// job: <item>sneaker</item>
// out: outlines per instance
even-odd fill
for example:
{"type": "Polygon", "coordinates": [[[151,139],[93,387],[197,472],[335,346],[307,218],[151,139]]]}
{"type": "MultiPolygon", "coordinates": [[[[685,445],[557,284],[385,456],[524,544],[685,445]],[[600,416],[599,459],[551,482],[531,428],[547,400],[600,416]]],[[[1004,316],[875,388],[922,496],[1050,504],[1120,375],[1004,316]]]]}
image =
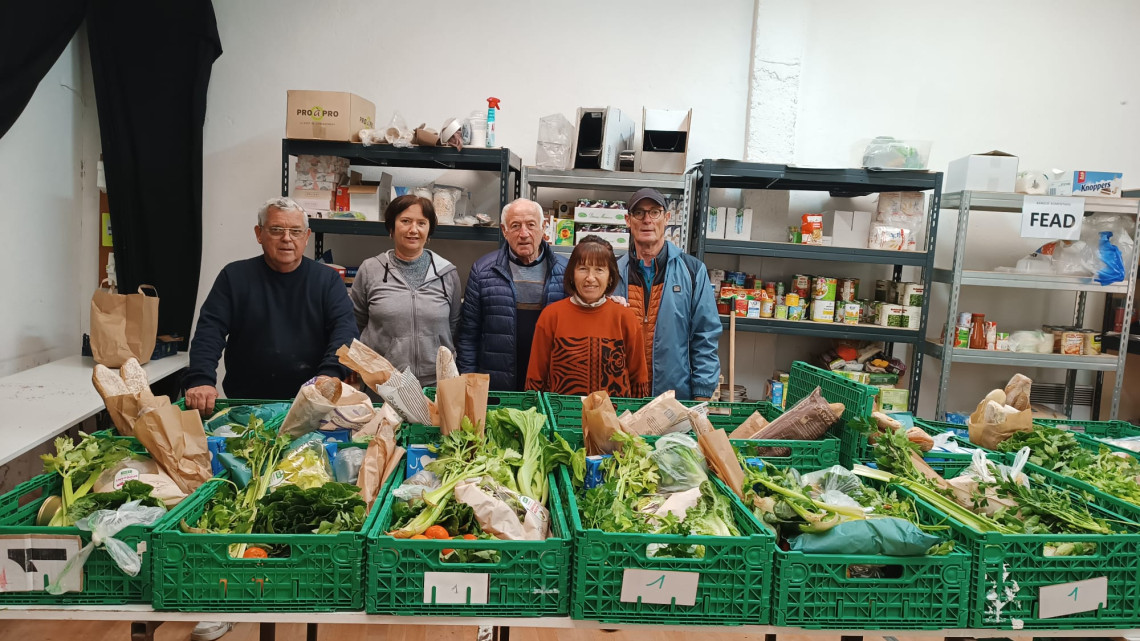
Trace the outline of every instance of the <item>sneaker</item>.
{"type": "Polygon", "coordinates": [[[229,632],[234,626],[234,622],[199,622],[193,630],[190,636],[190,641],[214,641],[220,638],[229,632]]]}

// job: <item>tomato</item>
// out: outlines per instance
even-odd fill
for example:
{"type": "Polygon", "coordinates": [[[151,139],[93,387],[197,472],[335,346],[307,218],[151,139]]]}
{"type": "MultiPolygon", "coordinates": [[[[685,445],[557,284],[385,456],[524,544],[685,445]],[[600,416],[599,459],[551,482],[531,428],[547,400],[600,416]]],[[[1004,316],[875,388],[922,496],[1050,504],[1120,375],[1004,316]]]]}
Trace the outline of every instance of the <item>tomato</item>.
{"type": "Polygon", "coordinates": [[[426,537],[430,539],[436,539],[440,540],[447,539],[451,539],[450,535],[445,528],[439,525],[431,525],[425,532],[426,537]]]}
{"type": "Polygon", "coordinates": [[[478,536],[471,534],[465,534],[461,537],[466,540],[477,540],[478,536]]]}
{"type": "Polygon", "coordinates": [[[410,539],[417,540],[426,540],[429,538],[428,537],[422,534],[418,534],[411,536],[410,539]]]}
{"type": "Polygon", "coordinates": [[[252,559],[254,558],[259,559],[263,559],[268,558],[268,554],[263,548],[257,547],[248,547],[244,553],[243,558],[252,559]]]}

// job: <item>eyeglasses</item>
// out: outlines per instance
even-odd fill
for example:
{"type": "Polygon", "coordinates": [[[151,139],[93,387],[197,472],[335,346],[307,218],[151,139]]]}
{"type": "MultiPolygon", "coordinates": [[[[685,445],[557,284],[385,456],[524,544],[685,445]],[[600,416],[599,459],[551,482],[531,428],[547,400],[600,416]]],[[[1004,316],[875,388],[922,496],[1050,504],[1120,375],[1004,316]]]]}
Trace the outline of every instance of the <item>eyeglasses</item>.
{"type": "Polygon", "coordinates": [[[661,208],[656,208],[649,210],[633,210],[629,212],[629,216],[637,220],[641,220],[647,217],[651,220],[656,220],[661,218],[665,214],[665,210],[661,208]]]}
{"type": "Polygon", "coordinates": [[[268,227],[266,228],[269,235],[274,238],[281,238],[287,233],[293,239],[299,239],[305,236],[309,229],[302,228],[268,227]]]}

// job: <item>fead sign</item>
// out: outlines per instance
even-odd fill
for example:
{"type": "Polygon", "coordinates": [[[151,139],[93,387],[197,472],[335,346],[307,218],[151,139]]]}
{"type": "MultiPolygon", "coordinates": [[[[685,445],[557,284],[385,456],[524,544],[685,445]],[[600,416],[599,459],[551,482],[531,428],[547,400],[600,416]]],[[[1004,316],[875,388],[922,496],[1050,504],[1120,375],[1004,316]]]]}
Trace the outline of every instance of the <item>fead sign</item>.
{"type": "Polygon", "coordinates": [[[1023,238],[1037,238],[1059,240],[1079,240],[1084,213],[1085,199],[1077,197],[1036,196],[1026,195],[1023,202],[1021,232],[1023,238]]]}

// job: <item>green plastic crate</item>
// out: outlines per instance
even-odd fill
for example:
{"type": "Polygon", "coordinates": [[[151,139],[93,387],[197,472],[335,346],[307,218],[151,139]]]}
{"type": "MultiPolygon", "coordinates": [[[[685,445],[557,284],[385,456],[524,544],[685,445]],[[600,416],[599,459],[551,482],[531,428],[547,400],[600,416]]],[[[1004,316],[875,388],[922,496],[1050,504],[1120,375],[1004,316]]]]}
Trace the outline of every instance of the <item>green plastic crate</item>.
{"type": "Polygon", "coordinates": [[[1070,427],[1076,439],[1087,448],[1096,451],[1102,445],[1114,451],[1135,457],[1140,458],[1140,454],[1122,447],[1103,442],[1101,439],[1112,439],[1133,436],[1140,436],[1140,428],[1124,421],[1078,421],[1059,419],[1035,419],[1033,423],[1055,427],[1065,426],[1070,427]]]}
{"type": "Polygon", "coordinates": [[[856,420],[870,417],[874,410],[878,388],[854,382],[831,372],[797,360],[792,365],[789,376],[786,407],[790,408],[803,399],[811,394],[816,387],[820,388],[822,396],[830,403],[843,403],[845,408],[842,418],[844,423],[840,435],[840,463],[847,466],[869,459],[871,450],[866,436],[852,429],[845,423],[856,420]]]}
{"type": "MultiPolygon", "coordinates": [[[[823,467],[838,463],[840,441],[830,437],[816,441],[805,441],[766,439],[733,441],[733,443],[747,448],[749,456],[756,455],[758,448],[785,447],[791,449],[788,457],[765,457],[785,465],[795,466],[799,465],[823,467]]],[[[582,439],[581,423],[582,397],[570,395],[546,394],[547,412],[553,419],[555,431],[560,434],[573,446],[580,446],[582,439]]],[[[783,414],[781,409],[766,401],[750,403],[733,403],[721,402],[709,403],[710,411],[708,417],[715,428],[720,428],[730,432],[755,412],[760,412],[765,419],[771,421],[783,414]]],[[[633,399],[625,398],[613,398],[615,409],[619,414],[627,410],[634,412],[650,402],[652,398],[633,399]]],[[[693,401],[680,401],[687,406],[694,406],[700,403],[693,401]]]]}
{"type": "MultiPolygon", "coordinates": [[[[775,558],[773,625],[821,629],[936,629],[968,627],[968,612],[971,596],[972,558],[966,549],[957,547],[947,555],[912,557],[868,555],[818,554],[784,550],[776,547],[775,558]],[[861,565],[889,566],[887,571],[898,576],[893,578],[851,578],[849,568],[861,565]]],[[[929,525],[945,524],[946,516],[924,501],[915,498],[916,509],[922,522],[929,525]]],[[[796,468],[802,473],[820,468],[796,468]]],[[[877,482],[863,479],[864,483],[882,486],[877,482]]]]}
{"type": "MultiPolygon", "coordinates": [[[[399,539],[386,534],[392,524],[392,513],[395,497],[389,494],[368,536],[368,559],[365,588],[367,613],[376,614],[437,616],[514,617],[567,616],[570,599],[569,571],[571,563],[572,541],[555,476],[551,474],[548,506],[552,521],[550,537],[542,541],[478,540],[427,540],[399,539]],[[461,572],[487,575],[488,589],[486,603],[471,603],[469,596],[461,603],[440,603],[435,594],[425,592],[425,576],[426,572],[461,572]],[[501,559],[495,563],[444,563],[438,558],[442,549],[498,550],[501,559]]],[[[403,466],[399,466],[393,483],[400,484],[404,477],[403,466]]]]}
{"type": "MultiPolygon", "coordinates": [[[[541,394],[535,391],[519,392],[506,392],[490,391],[488,395],[487,410],[503,407],[520,410],[535,409],[546,418],[548,425],[550,421],[541,394]]],[[[405,423],[400,426],[397,436],[401,444],[405,446],[409,444],[426,444],[438,442],[440,427],[405,423]]],[[[434,401],[436,392],[435,388],[425,388],[424,392],[427,397],[434,401]]]]}
{"type": "MultiPolygon", "coordinates": [[[[379,511],[378,500],[359,532],[343,532],[333,535],[299,534],[194,534],[181,532],[180,520],[194,524],[224,480],[215,480],[206,484],[172,511],[170,519],[155,532],[153,605],[155,609],[194,612],[301,612],[362,610],[364,606],[363,580],[365,560],[366,535],[379,511]],[[289,546],[289,558],[237,559],[229,557],[228,547],[235,543],[289,546]]],[[[381,489],[380,497],[386,494],[390,481],[381,489]]]]}
{"type": "Polygon", "coordinates": [[[583,527],[568,469],[563,465],[558,472],[567,515],[574,532],[573,591],[571,617],[575,619],[622,623],[701,625],[768,624],[771,612],[771,576],[775,535],[755,519],[743,504],[720,480],[710,476],[717,488],[731,499],[737,526],[743,534],[738,537],[722,537],[614,533],[583,527]],[[620,601],[625,569],[700,573],[694,606],[620,601]],[[699,544],[705,546],[705,557],[701,559],[650,558],[646,553],[649,544],[699,544]]]}
{"type": "MultiPolygon", "coordinates": [[[[1013,629],[1012,619],[1019,619],[1024,629],[1118,629],[1135,627],[1140,619],[1140,528],[1127,518],[1103,505],[1094,502],[1089,504],[1090,511],[1097,516],[1124,523],[1128,533],[1108,535],[1008,535],[991,532],[980,533],[951,518],[956,542],[971,552],[974,567],[970,628],[1013,629]],[[1106,576],[1108,583],[1108,604],[1098,610],[1053,618],[1040,618],[1038,595],[1042,587],[1106,576]],[[1092,542],[1097,544],[1096,554],[1084,556],[1052,557],[1044,555],[1045,543],[1092,542]],[[1010,599],[997,613],[989,599],[990,593],[1010,599]]],[[[952,461],[930,461],[931,466],[948,478],[953,478],[969,465],[969,457],[961,457],[952,461]]],[[[1052,484],[1080,495],[1070,480],[1055,474],[1045,474],[1052,484]]],[[[1007,463],[1012,462],[1012,455],[990,454],[992,460],[1007,463]]]]}
{"type": "MultiPolygon", "coordinates": [[[[151,599],[151,564],[155,555],[151,546],[153,529],[170,519],[169,513],[154,526],[131,526],[119,532],[115,537],[140,553],[141,569],[137,576],[131,577],[122,571],[104,548],[94,550],[83,567],[82,591],[53,595],[43,591],[0,591],[0,608],[19,605],[112,605],[149,603],[151,599]]],[[[43,535],[81,537],[83,546],[90,542],[90,534],[75,527],[41,527],[35,525],[37,514],[44,500],[62,490],[62,480],[58,474],[43,474],[21,484],[0,498],[0,536],[43,535]]]]}

